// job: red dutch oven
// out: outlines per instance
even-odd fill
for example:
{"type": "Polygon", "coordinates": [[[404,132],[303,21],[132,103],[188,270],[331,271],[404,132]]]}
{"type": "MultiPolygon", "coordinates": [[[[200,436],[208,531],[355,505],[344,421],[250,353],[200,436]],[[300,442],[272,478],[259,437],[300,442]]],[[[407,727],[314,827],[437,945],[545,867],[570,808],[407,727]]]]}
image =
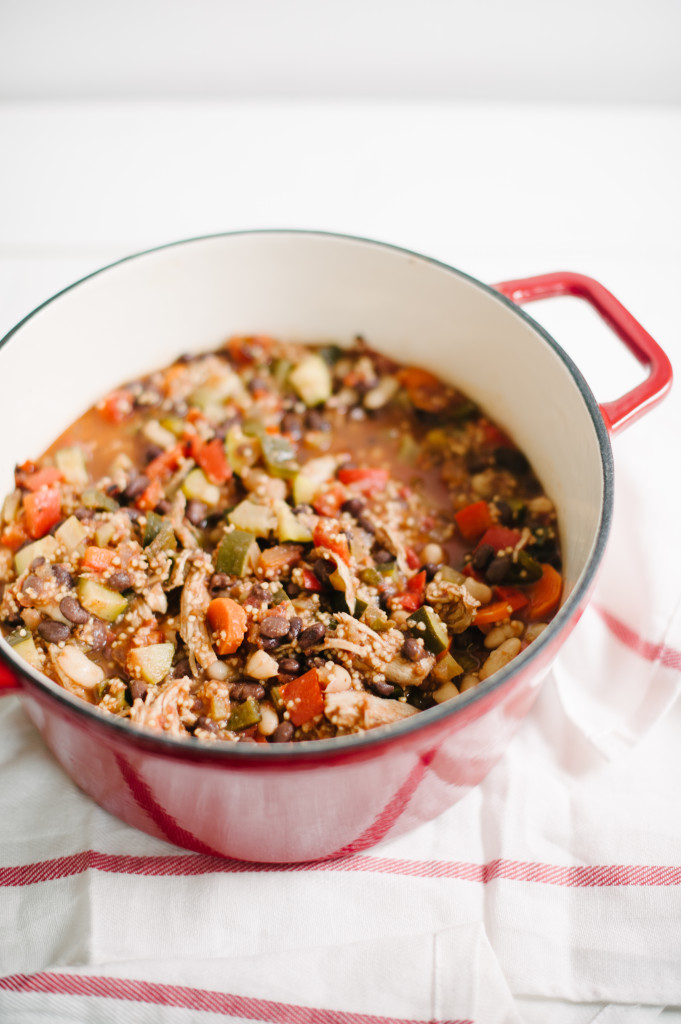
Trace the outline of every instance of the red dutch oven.
{"type": "Polygon", "coordinates": [[[125,721],[105,716],[36,672],[0,641],[2,686],[15,688],[29,717],[70,777],[101,806],[135,827],[193,851],[251,861],[292,862],[347,855],[404,832],[437,815],[480,782],[500,756],[536,697],[541,679],[585,606],[606,544],[614,496],[610,436],[649,409],[671,386],[671,367],[663,351],[621,304],[595,280],[574,273],[557,273],[490,286],[424,256],[366,240],[313,232],[271,231],[220,235],[178,243],[126,259],[73,285],[38,308],[5,337],[0,346],[0,407],[6,420],[0,452],[0,480],[11,490],[14,463],[40,454],[79,414],[114,385],[169,363],[178,353],[210,349],[234,333],[266,333],[282,338],[350,344],[357,335],[401,361],[417,363],[458,384],[512,435],[528,456],[559,512],[566,588],[561,608],[544,633],[508,666],[472,691],[392,726],[359,735],[297,745],[204,744],[141,732],[125,721]],[[558,295],[578,296],[592,305],[647,370],[646,380],[619,399],[599,406],[571,358],[517,304],[558,295]],[[17,403],[17,381],[31,381],[31,403],[17,403]]]}

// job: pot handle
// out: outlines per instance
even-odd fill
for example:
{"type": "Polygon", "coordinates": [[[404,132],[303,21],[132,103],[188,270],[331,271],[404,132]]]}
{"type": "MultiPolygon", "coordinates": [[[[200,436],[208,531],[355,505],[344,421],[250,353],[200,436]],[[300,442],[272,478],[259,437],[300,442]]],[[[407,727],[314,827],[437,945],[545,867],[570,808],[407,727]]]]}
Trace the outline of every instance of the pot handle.
{"type": "Polygon", "coordinates": [[[671,386],[672,372],[670,361],[663,350],[619,301],[602,285],[593,278],[573,272],[557,272],[548,274],[502,282],[492,286],[517,304],[557,296],[572,296],[581,298],[590,303],[641,364],[649,369],[646,379],[620,398],[601,404],[600,409],[609,430],[615,432],[628,425],[648,410],[663,397],[671,386]]]}

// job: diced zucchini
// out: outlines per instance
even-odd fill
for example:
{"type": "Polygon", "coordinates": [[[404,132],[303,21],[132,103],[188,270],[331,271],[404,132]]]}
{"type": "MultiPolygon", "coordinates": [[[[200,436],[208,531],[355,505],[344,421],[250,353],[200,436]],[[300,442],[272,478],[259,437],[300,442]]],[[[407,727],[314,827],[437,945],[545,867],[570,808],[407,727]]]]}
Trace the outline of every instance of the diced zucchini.
{"type": "Polygon", "coordinates": [[[226,693],[218,690],[216,693],[211,693],[209,699],[210,704],[209,717],[215,721],[221,721],[228,717],[230,708],[229,699],[226,693]]]}
{"type": "Polygon", "coordinates": [[[293,478],[300,471],[296,458],[296,451],[289,441],[284,437],[264,433],[261,438],[261,445],[264,461],[268,472],[273,476],[289,479],[293,478]]]}
{"type": "Polygon", "coordinates": [[[112,541],[115,531],[115,525],[111,522],[105,522],[96,527],[95,536],[97,545],[101,547],[108,547],[112,541]]]}
{"type": "Polygon", "coordinates": [[[260,554],[259,548],[252,532],[236,529],[225,534],[221,541],[216,553],[216,572],[240,577],[246,575],[249,570],[255,567],[260,554]]]}
{"type": "Polygon", "coordinates": [[[165,428],[158,420],[150,419],[145,422],[141,432],[145,438],[153,444],[162,448],[167,451],[174,446],[176,442],[176,434],[170,430],[165,428]]]}
{"type": "Polygon", "coordinates": [[[88,612],[106,621],[112,622],[120,616],[126,609],[128,605],[127,599],[118,592],[92,579],[81,577],[78,581],[77,588],[79,601],[88,612]]]}
{"type": "Polygon", "coordinates": [[[296,505],[310,505],[323,485],[322,483],[311,478],[301,472],[294,477],[292,490],[293,498],[296,505]]]}
{"type": "Polygon", "coordinates": [[[372,629],[377,632],[383,632],[389,630],[394,624],[386,615],[384,611],[374,604],[369,604],[365,610],[362,617],[364,622],[372,629]]]}
{"type": "Polygon", "coordinates": [[[258,701],[252,697],[248,697],[245,702],[238,704],[234,707],[227,723],[228,730],[238,730],[249,727],[258,723],[261,719],[261,713],[258,701]]]}
{"type": "Polygon", "coordinates": [[[56,540],[69,552],[73,552],[87,537],[87,532],[80,521],[73,515],[68,517],[57,529],[54,534],[56,540]]]}
{"type": "Polygon", "coordinates": [[[466,576],[450,566],[445,564],[438,567],[438,572],[444,581],[456,583],[462,586],[465,582],[466,576]]]}
{"type": "Polygon", "coordinates": [[[440,682],[446,682],[463,673],[463,669],[451,654],[447,652],[437,661],[431,673],[434,678],[440,682]]]}
{"type": "Polygon", "coordinates": [[[14,631],[7,637],[7,641],[16,653],[37,670],[41,670],[42,666],[42,659],[40,653],[37,649],[31,632],[23,627],[14,631]]]}
{"type": "Polygon", "coordinates": [[[126,661],[126,667],[136,678],[140,678],[153,685],[161,682],[171,669],[175,649],[173,643],[158,643],[141,647],[133,648],[129,651],[126,661]]]}
{"type": "Polygon", "coordinates": [[[201,468],[196,467],[187,474],[182,484],[182,491],[188,499],[194,499],[199,500],[210,506],[214,506],[219,502],[220,496],[220,488],[216,485],[210,482],[201,468]]]}
{"type": "Polygon", "coordinates": [[[258,505],[246,498],[227,515],[228,521],[239,529],[249,532],[257,536],[266,537],[277,528],[277,518],[269,507],[264,505],[258,505]]]}
{"type": "Polygon", "coordinates": [[[255,437],[249,437],[236,425],[228,430],[225,442],[225,449],[228,461],[234,472],[238,475],[242,475],[244,471],[252,467],[260,456],[260,441],[255,437]]]}
{"type": "Polygon", "coordinates": [[[14,557],[15,570],[18,576],[30,566],[33,560],[38,557],[45,557],[48,561],[52,560],[59,546],[58,541],[52,535],[48,535],[29,544],[17,551],[14,557]]]}
{"type": "Polygon", "coordinates": [[[277,517],[277,537],[280,542],[288,542],[307,543],[312,541],[312,532],[295,514],[287,502],[281,500],[274,503],[277,517]]]}
{"type": "Polygon", "coordinates": [[[311,353],[303,358],[299,364],[289,373],[289,381],[305,404],[310,408],[324,402],[330,397],[332,390],[332,378],[327,362],[317,354],[311,353]]]}
{"type": "Polygon", "coordinates": [[[57,467],[62,473],[66,481],[76,487],[84,487],[87,483],[89,479],[89,475],[86,464],[83,450],[75,446],[70,447],[58,450],[55,454],[55,460],[57,467]]]}
{"type": "Polygon", "coordinates": [[[411,614],[409,619],[411,632],[414,637],[421,637],[427,650],[436,655],[447,649],[449,642],[449,635],[446,626],[431,607],[424,605],[411,614]]]}
{"type": "Polygon", "coordinates": [[[120,507],[118,503],[113,498],[97,488],[90,488],[83,491],[82,500],[83,507],[113,512],[117,512],[120,507]]]}
{"type": "Polygon", "coordinates": [[[7,495],[4,501],[2,509],[2,520],[6,523],[13,522],[16,518],[20,508],[22,499],[22,493],[18,488],[7,495]]]}
{"type": "Polygon", "coordinates": [[[184,419],[176,416],[174,417],[166,417],[159,421],[161,427],[170,433],[175,437],[181,437],[185,432],[187,425],[184,419]]]}

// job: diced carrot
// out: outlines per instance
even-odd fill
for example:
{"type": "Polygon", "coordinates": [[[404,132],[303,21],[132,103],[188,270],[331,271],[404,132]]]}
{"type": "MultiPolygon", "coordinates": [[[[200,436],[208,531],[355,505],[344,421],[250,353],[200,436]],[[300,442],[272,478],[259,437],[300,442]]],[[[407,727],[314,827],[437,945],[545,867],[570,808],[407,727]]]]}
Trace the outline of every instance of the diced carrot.
{"type": "Polygon", "coordinates": [[[303,580],[305,589],[315,592],[321,592],[323,588],[321,583],[313,572],[307,568],[303,568],[303,580]]]}
{"type": "Polygon", "coordinates": [[[146,488],[135,501],[135,507],[143,511],[150,511],[156,508],[163,497],[163,484],[159,478],[153,478],[146,488]]]}
{"type": "Polygon", "coordinates": [[[371,494],[384,488],[389,478],[388,470],[377,467],[368,467],[366,468],[354,468],[340,469],[337,474],[338,480],[343,484],[352,487],[356,490],[366,494],[371,494]]]}
{"type": "Polygon", "coordinates": [[[339,556],[346,564],[350,564],[350,552],[347,538],[336,521],[329,518],[320,518],[315,526],[313,533],[313,540],[315,547],[326,548],[339,556]]]}
{"type": "Polygon", "coordinates": [[[214,643],[220,655],[232,654],[236,652],[244,637],[247,627],[247,614],[243,607],[230,598],[219,597],[213,599],[208,606],[206,617],[214,633],[214,643]]]}
{"type": "Polygon", "coordinates": [[[26,515],[26,526],[31,537],[35,539],[42,537],[59,521],[61,513],[61,493],[57,487],[42,487],[39,491],[25,493],[23,500],[23,504],[26,515]]]}
{"type": "Polygon", "coordinates": [[[16,474],[16,481],[18,486],[34,492],[38,490],[42,487],[49,487],[63,480],[63,474],[57,467],[49,466],[33,472],[25,474],[20,472],[16,474]]]}
{"type": "Polygon", "coordinates": [[[91,545],[85,548],[82,561],[83,568],[89,569],[95,572],[103,572],[114,567],[114,560],[119,559],[115,550],[91,545]]]}
{"type": "Polygon", "coordinates": [[[279,694],[287,709],[290,720],[295,726],[299,726],[324,712],[324,702],[316,668],[308,672],[282,685],[279,689],[279,694]]]}
{"type": "Polygon", "coordinates": [[[320,515],[330,517],[334,517],[339,514],[341,506],[348,497],[345,487],[339,483],[334,483],[316,496],[312,503],[315,511],[320,515]]]}
{"type": "Polygon", "coordinates": [[[218,485],[224,483],[232,477],[232,469],[227,459],[222,441],[217,437],[208,442],[202,443],[200,447],[194,446],[192,453],[195,460],[205,473],[211,482],[218,485]]]}
{"type": "Polygon", "coordinates": [[[170,476],[179,466],[184,454],[184,443],[178,443],[178,444],[156,456],[146,467],[144,471],[146,476],[151,480],[156,479],[164,479],[170,476]]]}
{"type": "Polygon", "coordinates": [[[130,392],[125,389],[120,389],[111,392],[103,400],[98,403],[96,407],[104,419],[115,424],[119,423],[132,413],[134,405],[133,397],[130,392]]]}
{"type": "Polygon", "coordinates": [[[481,500],[464,507],[455,514],[454,518],[461,534],[465,541],[469,543],[476,541],[494,524],[487,501],[481,500]]]}
{"type": "Polygon", "coordinates": [[[7,525],[0,536],[0,543],[14,551],[18,550],[24,543],[30,539],[24,518],[20,518],[7,525]]]}
{"type": "Polygon", "coordinates": [[[479,607],[476,611],[474,617],[474,625],[481,625],[492,624],[503,620],[509,618],[512,612],[511,606],[507,601],[503,601],[493,602],[487,605],[479,607]]]}
{"type": "Polygon", "coordinates": [[[413,405],[418,409],[428,412],[441,412],[448,406],[452,398],[452,390],[433,374],[423,369],[416,367],[408,367],[398,371],[397,378],[406,390],[413,405]]]}
{"type": "Polygon", "coordinates": [[[537,621],[552,613],[557,607],[561,597],[563,584],[562,575],[549,564],[542,564],[542,577],[534,583],[528,585],[525,589],[529,602],[528,616],[530,620],[537,621]]]}
{"type": "Polygon", "coordinates": [[[299,562],[302,554],[302,546],[289,543],[274,546],[262,551],[259,557],[258,564],[263,571],[266,578],[272,578],[288,568],[299,562]]]}
{"type": "Polygon", "coordinates": [[[496,551],[502,550],[508,548],[514,548],[520,540],[521,535],[519,531],[511,529],[498,525],[494,525],[485,531],[478,543],[478,548],[484,544],[488,544],[496,551]]]}

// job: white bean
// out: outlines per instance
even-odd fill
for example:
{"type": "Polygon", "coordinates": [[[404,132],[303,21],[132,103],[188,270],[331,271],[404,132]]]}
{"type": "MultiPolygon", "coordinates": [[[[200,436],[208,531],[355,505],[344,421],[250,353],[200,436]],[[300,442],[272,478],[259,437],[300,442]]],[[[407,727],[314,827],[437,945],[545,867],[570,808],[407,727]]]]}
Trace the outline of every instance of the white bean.
{"type": "Polygon", "coordinates": [[[486,679],[509,663],[520,651],[522,645],[520,639],[515,636],[504,641],[501,645],[491,652],[482,666],[479,672],[479,676],[481,681],[486,679]]]}
{"type": "Polygon", "coordinates": [[[421,559],[423,564],[430,563],[437,565],[443,563],[446,559],[446,555],[441,545],[432,542],[425,545],[420,554],[421,559]]]}
{"type": "Polygon", "coordinates": [[[459,691],[456,685],[452,681],[447,681],[435,691],[432,694],[433,699],[438,703],[442,703],[459,695],[459,691]]]}
{"type": "Polygon", "coordinates": [[[229,669],[225,662],[221,661],[218,659],[209,666],[206,673],[209,678],[218,681],[223,681],[227,679],[229,674],[229,669]]]}
{"type": "Polygon", "coordinates": [[[268,679],[278,674],[279,669],[278,662],[273,658],[264,650],[256,650],[249,658],[246,664],[245,673],[253,678],[263,680],[268,679]]]}
{"type": "Polygon", "coordinates": [[[524,639],[528,643],[530,643],[537,639],[540,634],[547,628],[547,623],[535,622],[528,625],[525,631],[524,639]]]}
{"type": "Polygon", "coordinates": [[[477,674],[469,673],[464,675],[459,684],[459,691],[462,693],[478,685],[480,680],[477,674]]]}
{"type": "Polygon", "coordinates": [[[484,639],[484,646],[490,650],[497,648],[506,640],[512,637],[517,637],[521,636],[524,628],[523,623],[517,620],[512,620],[493,627],[484,639]]]}
{"type": "Polygon", "coordinates": [[[469,576],[465,581],[464,586],[468,591],[470,595],[484,605],[489,603],[493,596],[491,588],[484,583],[469,576]]]}
{"type": "Polygon", "coordinates": [[[279,718],[273,707],[265,704],[260,704],[261,719],[257,727],[259,733],[264,736],[272,735],[275,731],[279,724],[279,718]]]}

